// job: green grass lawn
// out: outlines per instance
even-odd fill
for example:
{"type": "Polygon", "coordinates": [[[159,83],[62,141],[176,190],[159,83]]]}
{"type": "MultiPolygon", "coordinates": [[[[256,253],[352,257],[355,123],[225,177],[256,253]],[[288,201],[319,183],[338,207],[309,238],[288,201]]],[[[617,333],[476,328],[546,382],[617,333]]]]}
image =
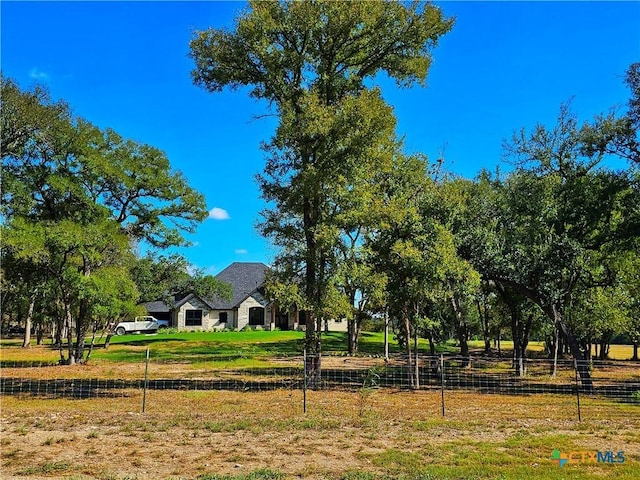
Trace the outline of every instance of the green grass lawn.
{"type": "MultiPolygon", "coordinates": [[[[225,332],[196,332],[160,333],[156,335],[129,335],[112,337],[111,345],[122,345],[149,346],[152,351],[171,353],[176,349],[185,354],[185,347],[189,354],[198,355],[202,354],[211,355],[235,355],[242,354],[263,356],[284,355],[302,355],[304,346],[304,332],[290,331],[244,331],[238,332],[229,331],[225,332]]],[[[362,332],[360,338],[359,353],[367,355],[384,355],[384,333],[362,332]]],[[[347,352],[347,334],[342,332],[330,332],[322,334],[322,347],[324,352],[331,354],[342,354],[347,352]]],[[[391,334],[388,342],[390,353],[400,353],[401,349],[391,334]]],[[[452,352],[457,350],[452,344],[438,345],[437,352],[452,352]]],[[[420,345],[419,350],[423,353],[428,353],[428,344],[425,339],[420,345]]]]}
{"type": "MultiPolygon", "coordinates": [[[[110,348],[104,349],[104,339],[97,340],[92,356],[93,360],[119,362],[139,361],[141,355],[148,348],[153,359],[164,361],[180,360],[196,363],[222,359],[268,357],[302,355],[304,344],[304,332],[292,331],[226,331],[224,332],[171,332],[148,335],[142,334],[134,334],[112,337],[110,348]]],[[[20,348],[21,340],[17,338],[5,338],[0,341],[0,356],[1,360],[56,362],[59,357],[57,350],[48,345],[27,349],[20,348]]],[[[359,345],[359,354],[367,356],[381,356],[384,352],[384,333],[362,332],[359,345]]],[[[324,353],[331,355],[344,355],[347,351],[347,334],[340,332],[323,333],[322,342],[324,353]]],[[[631,346],[621,346],[615,345],[611,347],[610,357],[616,359],[627,359],[631,357],[631,346]]],[[[454,354],[460,351],[453,340],[437,346],[436,353],[454,354]]],[[[543,342],[530,342],[527,354],[532,356],[539,355],[543,349],[543,342]]],[[[389,350],[391,354],[402,352],[398,344],[390,333],[389,350]]],[[[474,352],[482,353],[483,341],[470,341],[470,347],[474,352]]],[[[430,354],[427,340],[422,339],[418,346],[421,354],[430,354]]],[[[513,347],[512,342],[502,341],[502,354],[506,356],[513,347]]]]}
{"type": "MultiPolygon", "coordinates": [[[[290,331],[245,331],[239,332],[227,331],[225,332],[176,332],[147,335],[143,334],[134,334],[112,337],[109,348],[104,350],[104,340],[98,341],[91,357],[94,361],[127,362],[138,362],[148,347],[154,360],[166,361],[178,360],[196,363],[228,358],[232,359],[302,355],[304,344],[304,332],[290,331]]],[[[59,357],[58,350],[49,345],[44,345],[27,349],[20,348],[21,343],[20,339],[13,338],[1,340],[0,358],[4,361],[31,361],[56,362],[59,357]]],[[[323,350],[328,353],[343,354],[347,349],[346,333],[328,333],[323,335],[323,350]]],[[[382,334],[362,333],[361,352],[370,355],[380,355],[384,352],[382,334]]],[[[390,352],[398,352],[399,348],[396,342],[390,341],[390,352]]]]}
{"type": "MultiPolygon", "coordinates": [[[[244,331],[240,332],[194,332],[160,333],[156,335],[129,335],[113,337],[109,350],[97,349],[92,356],[96,359],[106,359],[112,361],[127,361],[138,359],[141,351],[149,347],[151,355],[156,359],[169,361],[178,358],[195,362],[201,362],[217,359],[248,358],[302,355],[304,347],[304,332],[290,331],[244,331]]],[[[367,356],[382,356],[384,352],[384,333],[363,332],[360,337],[359,354],[367,356]]],[[[342,332],[323,333],[322,340],[323,353],[330,355],[345,355],[347,351],[347,334],[342,332]]],[[[459,350],[452,342],[437,346],[437,353],[454,353],[459,350]]],[[[390,334],[389,343],[390,354],[402,353],[402,350],[390,334]]],[[[420,345],[420,353],[429,354],[428,343],[425,339],[420,345]]]]}
{"type": "MultiPolygon", "coordinates": [[[[304,347],[304,333],[293,331],[244,331],[242,332],[196,332],[160,333],[156,335],[129,335],[113,337],[109,350],[98,349],[94,351],[93,358],[122,362],[138,360],[142,351],[148,347],[153,358],[160,361],[185,360],[195,363],[217,360],[231,361],[252,358],[302,355],[304,347]]],[[[384,355],[384,337],[382,333],[362,332],[359,348],[359,353],[363,355],[384,355]]],[[[337,332],[323,333],[323,353],[331,355],[342,355],[347,353],[347,337],[345,333],[337,332]]],[[[400,349],[396,341],[390,338],[389,347],[390,353],[399,353],[400,349]]],[[[441,351],[450,351],[451,347],[443,346],[441,351]]],[[[426,341],[422,353],[427,353],[426,341]]]]}

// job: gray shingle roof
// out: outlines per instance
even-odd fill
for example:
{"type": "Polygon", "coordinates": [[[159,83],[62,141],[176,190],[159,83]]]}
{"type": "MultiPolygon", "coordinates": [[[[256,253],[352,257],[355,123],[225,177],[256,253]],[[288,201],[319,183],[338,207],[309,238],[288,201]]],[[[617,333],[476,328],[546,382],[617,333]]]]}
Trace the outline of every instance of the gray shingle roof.
{"type": "Polygon", "coordinates": [[[231,309],[236,307],[252,293],[263,286],[265,281],[268,266],[262,263],[256,262],[234,262],[217,275],[216,278],[231,285],[232,289],[232,297],[230,301],[217,299],[211,302],[215,309],[231,309]]]}
{"type": "Polygon", "coordinates": [[[193,297],[193,294],[182,294],[178,295],[174,295],[171,299],[164,300],[160,299],[155,301],[143,303],[147,311],[147,312],[162,313],[168,313],[174,308],[183,304],[189,297],[193,297]]]}
{"type": "Polygon", "coordinates": [[[144,303],[145,309],[146,307],[147,312],[169,312],[170,310],[170,306],[166,304],[163,300],[158,300],[156,301],[155,301],[144,303]]]}
{"type": "MultiPolygon", "coordinates": [[[[264,284],[267,272],[269,267],[262,263],[240,262],[234,262],[217,275],[216,278],[221,281],[230,284],[232,289],[232,296],[230,300],[218,299],[208,299],[197,297],[208,305],[211,309],[228,310],[235,308],[251,294],[260,288],[260,294],[263,294],[262,288],[264,284]]],[[[197,296],[193,293],[174,297],[173,305],[169,305],[162,300],[150,302],[144,304],[148,312],[168,312],[173,308],[178,308],[187,301],[197,296]]]]}

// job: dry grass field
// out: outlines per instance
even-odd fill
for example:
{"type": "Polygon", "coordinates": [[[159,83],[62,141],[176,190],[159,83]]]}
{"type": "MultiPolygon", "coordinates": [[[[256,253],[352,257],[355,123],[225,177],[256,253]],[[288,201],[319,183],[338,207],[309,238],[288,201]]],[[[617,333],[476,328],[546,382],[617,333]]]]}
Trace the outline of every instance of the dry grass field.
{"type": "Polygon", "coordinates": [[[637,479],[640,468],[640,418],[638,406],[617,404],[584,406],[583,422],[576,420],[573,398],[565,396],[502,396],[458,392],[448,393],[446,417],[442,417],[439,391],[406,392],[386,390],[334,391],[308,392],[308,412],[302,413],[302,391],[286,390],[252,393],[221,391],[150,391],[147,395],[147,413],[140,413],[141,393],[135,390],[116,398],[55,399],[3,396],[1,419],[2,479],[99,479],[103,480],[146,479],[278,479],[293,478],[357,480],[383,478],[427,479],[567,479],[598,478],[637,479]],[[568,463],[561,468],[549,458],[553,451],[624,451],[625,462],[616,464],[588,463],[568,463]]]}
{"type": "MultiPolygon", "coordinates": [[[[387,388],[313,391],[307,392],[307,412],[303,414],[303,393],[295,388],[256,392],[209,390],[149,390],[146,395],[146,411],[142,414],[143,391],[133,389],[104,391],[101,397],[77,399],[52,395],[8,394],[0,396],[0,479],[129,480],[221,480],[316,479],[348,480],[525,479],[595,479],[638,480],[640,469],[640,404],[586,396],[581,399],[581,422],[577,417],[576,398],[571,395],[506,395],[456,390],[446,391],[445,417],[442,413],[441,392],[436,388],[413,392],[387,388]],[[567,455],[571,452],[623,452],[625,462],[612,464],[577,461],[561,466],[550,458],[555,450],[567,455]]],[[[58,353],[44,346],[24,350],[6,342],[0,350],[0,359],[9,366],[2,369],[2,378],[71,379],[143,379],[145,345],[131,341],[113,347],[84,366],[48,366],[25,368],[18,363],[35,361],[54,362],[58,353]]],[[[208,378],[214,368],[230,368],[224,362],[214,365],[205,356],[186,363],[160,362],[151,365],[150,378],[208,378]]],[[[630,364],[623,371],[614,366],[594,370],[594,378],[619,378],[624,382],[638,382],[640,371],[630,364]]],[[[185,353],[211,352],[211,345],[199,345],[196,335],[180,347],[185,353]]],[[[270,359],[248,357],[233,361],[233,368],[243,367],[246,362],[257,367],[270,359]]],[[[157,355],[179,347],[165,341],[153,344],[157,355]]],[[[339,357],[323,360],[325,365],[342,364],[347,360],[339,357]]]]}

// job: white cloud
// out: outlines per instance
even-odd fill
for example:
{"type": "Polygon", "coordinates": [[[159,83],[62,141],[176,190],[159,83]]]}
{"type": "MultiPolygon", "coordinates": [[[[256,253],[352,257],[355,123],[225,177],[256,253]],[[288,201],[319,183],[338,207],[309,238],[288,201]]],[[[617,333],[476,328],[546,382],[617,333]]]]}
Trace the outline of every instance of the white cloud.
{"type": "Polygon", "coordinates": [[[38,81],[48,81],[50,77],[47,73],[42,71],[36,67],[33,67],[30,71],[29,75],[31,79],[38,81]]]}
{"type": "Polygon", "coordinates": [[[239,255],[244,255],[248,253],[249,252],[245,249],[237,249],[236,248],[235,253],[239,255]]]}
{"type": "Polygon", "coordinates": [[[197,273],[199,270],[198,266],[192,265],[191,264],[187,266],[187,272],[189,275],[193,275],[197,273]]]}
{"type": "Polygon", "coordinates": [[[227,211],[221,208],[215,207],[209,211],[209,218],[211,218],[215,220],[226,220],[230,218],[230,217],[227,211]]]}

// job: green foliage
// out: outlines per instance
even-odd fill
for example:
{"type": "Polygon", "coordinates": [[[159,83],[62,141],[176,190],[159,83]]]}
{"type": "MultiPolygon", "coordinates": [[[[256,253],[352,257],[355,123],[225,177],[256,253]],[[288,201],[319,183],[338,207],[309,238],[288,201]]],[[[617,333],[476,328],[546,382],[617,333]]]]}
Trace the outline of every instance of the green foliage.
{"type": "Polygon", "coordinates": [[[571,309],[595,328],[597,317],[609,316],[605,323],[614,324],[612,314],[622,320],[623,312],[614,315],[613,305],[617,303],[609,289],[614,286],[618,260],[636,249],[640,222],[637,207],[640,202],[640,190],[637,177],[632,170],[613,171],[603,165],[607,151],[590,148],[583,135],[588,128],[592,134],[606,135],[597,121],[581,127],[566,105],[561,108],[557,123],[552,129],[539,125],[531,132],[519,131],[506,146],[506,152],[518,167],[504,178],[483,174],[471,189],[469,222],[461,231],[459,250],[485,278],[509,288],[538,305],[556,328],[561,329],[575,358],[583,359],[585,352],[575,334],[587,331],[576,322],[569,322],[571,309]],[[578,313],[581,305],[592,305],[578,313]]]}
{"type": "Polygon", "coordinates": [[[624,116],[617,116],[615,110],[606,115],[597,116],[592,124],[584,124],[579,132],[583,143],[583,150],[589,154],[612,155],[628,160],[632,168],[640,168],[640,140],[639,136],[640,126],[640,61],[630,65],[626,73],[625,82],[631,91],[631,95],[628,104],[628,110],[624,116]]]}
{"type": "Polygon", "coordinates": [[[320,351],[320,341],[316,326],[328,315],[344,314],[348,318],[354,314],[353,290],[361,287],[344,281],[348,270],[338,268],[343,258],[337,252],[362,224],[358,217],[367,205],[372,186],[369,180],[388,163],[395,148],[395,121],[391,108],[384,102],[378,89],[364,84],[383,72],[404,86],[424,82],[431,62],[431,51],[441,35],[449,31],[453,22],[443,18],[439,9],[430,4],[383,2],[297,2],[255,1],[238,18],[232,30],[213,29],[197,32],[190,45],[195,68],[192,74],[195,83],[212,92],[226,88],[249,87],[252,96],[268,100],[278,113],[280,122],[273,139],[264,147],[269,156],[264,174],[258,176],[264,199],[274,206],[265,212],[261,230],[282,249],[275,268],[292,274],[287,283],[298,283],[298,290],[283,284],[271,284],[289,309],[292,302],[309,309],[306,347],[310,353],[320,351]]]}
{"type": "Polygon", "coordinates": [[[382,70],[403,85],[425,81],[431,61],[431,51],[440,37],[451,28],[453,21],[444,19],[439,9],[429,4],[414,4],[408,7],[402,4],[347,2],[270,2],[252,1],[249,8],[237,21],[234,31],[211,29],[197,33],[191,42],[191,55],[197,65],[192,74],[195,83],[213,91],[219,91],[226,87],[251,86],[253,96],[283,103],[295,98],[301,88],[330,88],[336,97],[362,89],[364,80],[382,70]]]}
{"type": "Polygon", "coordinates": [[[287,312],[292,312],[297,309],[302,310],[306,310],[308,306],[298,284],[291,280],[292,276],[291,272],[268,270],[265,285],[266,293],[268,297],[274,299],[278,304],[281,309],[287,312]]]}
{"type": "Polygon", "coordinates": [[[411,352],[410,340],[420,332],[425,334],[433,343],[441,334],[444,322],[452,318],[450,305],[456,304],[456,325],[463,334],[462,344],[466,345],[467,329],[462,303],[466,299],[470,300],[479,286],[480,278],[469,262],[459,256],[452,229],[452,218],[460,203],[450,185],[430,177],[428,165],[424,158],[396,155],[391,170],[380,174],[379,191],[375,206],[379,220],[368,242],[376,271],[384,275],[387,306],[397,339],[405,347],[407,355],[411,352]]]}
{"type": "MultiPolygon", "coordinates": [[[[129,275],[134,244],[141,241],[157,247],[185,244],[180,231],[192,231],[197,223],[206,217],[204,197],[190,188],[179,172],[172,171],[164,153],[152,147],[124,139],[111,130],[101,130],[84,120],[74,116],[65,102],[54,102],[43,88],[37,87],[31,91],[21,91],[15,82],[2,78],[2,147],[3,187],[1,203],[3,247],[2,254],[3,264],[14,268],[3,269],[4,279],[12,281],[18,288],[11,293],[23,297],[30,291],[49,296],[44,302],[55,307],[39,314],[54,316],[59,343],[62,331],[67,330],[68,362],[83,361],[85,337],[92,326],[95,331],[108,322],[134,311],[138,293],[129,275]],[[24,270],[39,272],[39,275],[24,275],[24,270]]],[[[210,290],[216,286],[207,278],[202,278],[199,284],[210,290]]]]}
{"type": "Polygon", "coordinates": [[[193,270],[190,264],[183,256],[176,254],[168,256],[161,256],[148,255],[135,261],[131,269],[131,274],[140,293],[140,302],[146,302],[158,300],[165,300],[169,305],[173,301],[175,296],[194,293],[202,298],[211,299],[221,298],[230,299],[232,294],[230,285],[219,281],[214,276],[205,274],[202,270],[193,270]]]}

